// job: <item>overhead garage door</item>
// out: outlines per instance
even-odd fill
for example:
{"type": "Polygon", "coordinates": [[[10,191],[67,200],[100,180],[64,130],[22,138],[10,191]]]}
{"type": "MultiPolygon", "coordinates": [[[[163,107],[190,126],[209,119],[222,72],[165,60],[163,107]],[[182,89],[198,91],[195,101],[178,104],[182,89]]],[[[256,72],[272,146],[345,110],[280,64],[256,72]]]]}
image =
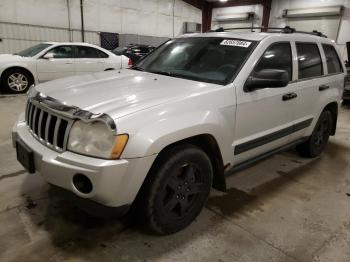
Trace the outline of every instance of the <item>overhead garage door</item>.
{"type": "MultiPolygon", "coordinates": [[[[254,26],[254,23],[255,22],[247,20],[249,21],[232,21],[220,22],[216,22],[213,28],[215,28],[213,29],[221,27],[224,28],[241,28],[250,27],[254,26]]],[[[244,30],[235,30],[235,32],[244,31],[248,31],[243,29],[244,30]]]]}
{"type": "Polygon", "coordinates": [[[340,20],[340,16],[331,16],[327,17],[323,17],[293,18],[288,18],[287,22],[289,26],[296,29],[297,30],[310,32],[314,30],[321,32],[331,39],[336,40],[338,32],[340,20]]]}

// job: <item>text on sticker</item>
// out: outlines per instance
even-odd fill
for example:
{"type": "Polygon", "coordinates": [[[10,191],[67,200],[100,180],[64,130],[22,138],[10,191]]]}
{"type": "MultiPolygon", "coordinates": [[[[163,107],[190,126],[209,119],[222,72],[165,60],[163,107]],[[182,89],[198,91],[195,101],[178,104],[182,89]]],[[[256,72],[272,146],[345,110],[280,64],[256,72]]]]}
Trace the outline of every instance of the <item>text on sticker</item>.
{"type": "Polygon", "coordinates": [[[232,40],[226,39],[227,40],[223,40],[220,44],[221,45],[231,46],[235,46],[247,48],[250,46],[251,42],[247,41],[236,40],[232,40]]]}

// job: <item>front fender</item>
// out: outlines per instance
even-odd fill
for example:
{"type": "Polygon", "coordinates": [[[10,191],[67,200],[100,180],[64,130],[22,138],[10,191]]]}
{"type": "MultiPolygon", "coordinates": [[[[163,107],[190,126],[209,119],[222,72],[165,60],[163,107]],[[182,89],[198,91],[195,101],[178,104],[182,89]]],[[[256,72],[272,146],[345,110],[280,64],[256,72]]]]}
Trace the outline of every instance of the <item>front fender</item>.
{"type": "Polygon", "coordinates": [[[232,141],[233,131],[233,121],[228,121],[227,116],[221,112],[214,111],[198,111],[179,115],[166,117],[150,123],[134,133],[129,133],[130,137],[129,142],[122,156],[124,158],[130,158],[143,157],[157,154],[162,151],[165,147],[174,143],[197,135],[206,134],[210,134],[215,138],[221,152],[222,157],[225,163],[232,159],[232,146],[226,141],[232,141]],[[232,132],[229,131],[231,128],[232,132]]]}

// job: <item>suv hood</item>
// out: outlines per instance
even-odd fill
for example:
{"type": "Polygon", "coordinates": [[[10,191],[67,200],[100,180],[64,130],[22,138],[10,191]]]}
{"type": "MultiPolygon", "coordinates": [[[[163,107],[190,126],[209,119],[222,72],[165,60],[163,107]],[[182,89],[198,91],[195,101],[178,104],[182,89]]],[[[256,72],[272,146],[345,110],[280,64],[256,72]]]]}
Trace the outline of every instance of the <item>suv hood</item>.
{"type": "Polygon", "coordinates": [[[57,80],[38,85],[36,89],[46,95],[54,98],[68,105],[75,106],[93,113],[105,113],[116,119],[132,113],[169,102],[174,100],[196,95],[219,87],[218,85],[171,77],[150,73],[131,70],[113,70],[94,74],[71,77],[57,80]]]}

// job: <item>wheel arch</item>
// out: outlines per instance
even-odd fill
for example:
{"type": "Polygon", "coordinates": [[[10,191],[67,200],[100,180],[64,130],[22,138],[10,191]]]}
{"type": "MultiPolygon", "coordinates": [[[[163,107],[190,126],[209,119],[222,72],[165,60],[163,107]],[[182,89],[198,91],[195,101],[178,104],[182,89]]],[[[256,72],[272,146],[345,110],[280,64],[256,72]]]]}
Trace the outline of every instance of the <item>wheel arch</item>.
{"type": "Polygon", "coordinates": [[[224,167],[222,155],[218,144],[214,136],[207,134],[200,134],[177,141],[166,146],[160,151],[157,157],[152,165],[151,170],[158,165],[158,163],[162,158],[163,153],[173,147],[182,144],[190,144],[198,147],[206,153],[210,160],[213,167],[213,188],[217,189],[217,190],[225,192],[226,190],[226,182],[224,174],[224,167]]]}
{"type": "Polygon", "coordinates": [[[29,69],[22,66],[11,66],[3,70],[0,76],[0,81],[2,81],[3,76],[7,71],[15,69],[19,69],[24,71],[28,73],[30,75],[31,79],[33,82],[34,84],[35,82],[35,78],[33,72],[32,73],[29,69]]]}

